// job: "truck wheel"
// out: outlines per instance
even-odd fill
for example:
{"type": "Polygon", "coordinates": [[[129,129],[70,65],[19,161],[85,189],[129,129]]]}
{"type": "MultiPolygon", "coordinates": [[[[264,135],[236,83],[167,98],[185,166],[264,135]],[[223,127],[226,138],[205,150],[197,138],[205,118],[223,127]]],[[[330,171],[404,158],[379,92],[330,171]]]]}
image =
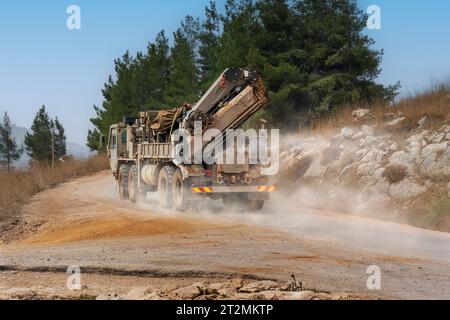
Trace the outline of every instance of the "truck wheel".
{"type": "Polygon", "coordinates": [[[249,200],[247,203],[247,210],[251,212],[257,212],[261,211],[264,207],[265,201],[263,200],[249,200]]]}
{"type": "Polygon", "coordinates": [[[164,166],[161,170],[159,174],[158,181],[158,189],[159,203],[162,208],[168,209],[172,208],[173,204],[172,190],[174,170],[173,166],[164,166]]]}
{"type": "Polygon", "coordinates": [[[187,183],[183,179],[182,173],[180,169],[177,169],[173,177],[173,189],[172,187],[174,205],[176,210],[182,212],[183,212],[189,209],[188,195],[188,191],[189,192],[187,183]]]}
{"type": "Polygon", "coordinates": [[[121,201],[122,200],[126,200],[129,198],[128,187],[128,175],[129,169],[128,165],[124,164],[120,166],[118,174],[117,185],[118,195],[121,201]]]}
{"type": "Polygon", "coordinates": [[[138,175],[137,166],[133,164],[129,167],[128,174],[128,192],[130,201],[134,203],[138,201],[139,197],[138,180],[138,175]]]}

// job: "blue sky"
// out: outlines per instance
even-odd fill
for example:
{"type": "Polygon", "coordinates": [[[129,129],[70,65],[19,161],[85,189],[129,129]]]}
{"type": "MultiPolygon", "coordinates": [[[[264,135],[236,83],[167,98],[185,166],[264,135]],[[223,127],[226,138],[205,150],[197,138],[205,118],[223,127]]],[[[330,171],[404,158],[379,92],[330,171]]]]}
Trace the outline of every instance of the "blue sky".
{"type": "MultiPolygon", "coordinates": [[[[184,1],[180,0],[142,0],[120,1],[94,0],[46,0],[42,1],[22,0],[1,0],[0,5],[0,112],[8,111],[14,123],[21,126],[29,127],[40,105],[45,104],[51,116],[58,116],[66,128],[68,140],[84,144],[87,131],[90,126],[88,119],[93,115],[92,105],[102,103],[101,89],[109,74],[113,74],[113,60],[122,55],[127,48],[134,52],[144,50],[148,41],[152,41],[159,30],[165,29],[169,35],[175,29],[186,14],[200,16],[209,0],[184,1]],[[73,3],[81,7],[82,30],[71,31],[66,28],[66,8],[73,3]]],[[[400,80],[402,87],[401,93],[406,94],[428,87],[433,80],[447,81],[450,77],[450,18],[450,0],[417,1],[397,0],[359,0],[359,6],[365,10],[369,5],[376,4],[381,8],[382,30],[365,30],[376,42],[376,48],[383,48],[385,52],[379,83],[390,84],[400,80]]],[[[218,0],[218,6],[222,7],[224,0],[218,0]]]]}

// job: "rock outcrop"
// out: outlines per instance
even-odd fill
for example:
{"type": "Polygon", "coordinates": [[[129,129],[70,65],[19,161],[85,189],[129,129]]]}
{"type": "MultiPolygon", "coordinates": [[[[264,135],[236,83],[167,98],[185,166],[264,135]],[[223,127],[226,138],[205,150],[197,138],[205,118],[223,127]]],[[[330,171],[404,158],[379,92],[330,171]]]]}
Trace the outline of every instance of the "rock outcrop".
{"type": "MultiPolygon", "coordinates": [[[[331,184],[335,186],[350,187],[358,192],[355,197],[367,195],[368,197],[381,196],[386,200],[397,201],[406,201],[413,200],[433,188],[450,189],[450,163],[450,126],[446,124],[442,125],[435,130],[426,130],[422,127],[426,121],[426,117],[421,119],[416,129],[407,134],[386,130],[387,127],[397,126],[406,119],[402,114],[394,114],[381,123],[370,125],[359,123],[351,127],[342,128],[338,134],[327,138],[318,135],[306,138],[298,138],[295,143],[285,146],[281,156],[281,171],[279,175],[280,179],[287,180],[294,184],[300,181],[319,184],[331,184]]],[[[370,112],[363,109],[353,113],[355,119],[371,118],[370,112]]]]}

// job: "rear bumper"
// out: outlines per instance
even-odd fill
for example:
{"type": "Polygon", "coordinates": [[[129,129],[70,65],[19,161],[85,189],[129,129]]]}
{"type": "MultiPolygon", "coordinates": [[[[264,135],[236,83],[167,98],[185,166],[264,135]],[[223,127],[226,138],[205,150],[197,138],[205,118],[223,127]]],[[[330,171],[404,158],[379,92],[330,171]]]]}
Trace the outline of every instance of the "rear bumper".
{"type": "Polygon", "coordinates": [[[278,188],[274,185],[269,186],[206,186],[208,187],[200,186],[196,186],[191,189],[192,193],[197,194],[206,193],[204,194],[231,193],[270,193],[275,192],[278,188]]]}

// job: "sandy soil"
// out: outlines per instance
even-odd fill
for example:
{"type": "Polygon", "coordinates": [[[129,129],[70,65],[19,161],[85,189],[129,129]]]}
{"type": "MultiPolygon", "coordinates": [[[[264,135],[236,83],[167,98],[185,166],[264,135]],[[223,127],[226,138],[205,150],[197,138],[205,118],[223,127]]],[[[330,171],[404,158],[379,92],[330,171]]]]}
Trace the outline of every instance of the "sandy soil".
{"type": "Polygon", "coordinates": [[[100,295],[120,295],[141,286],[181,286],[200,281],[219,282],[234,279],[270,279],[287,283],[293,274],[309,290],[333,293],[344,293],[354,298],[450,299],[450,235],[386,222],[350,216],[332,212],[320,212],[301,207],[300,201],[293,206],[281,197],[274,199],[264,212],[257,214],[229,212],[218,203],[208,202],[205,207],[182,214],[159,209],[154,196],[150,196],[144,203],[133,204],[116,200],[113,180],[107,171],[94,176],[78,179],[38,194],[23,208],[23,218],[18,225],[1,235],[0,254],[0,293],[29,290],[20,297],[31,298],[40,294],[48,298],[94,298],[100,295]],[[81,268],[84,291],[74,293],[66,288],[67,266],[75,265],[81,268]],[[382,290],[367,290],[367,269],[372,264],[381,268],[382,290]]]}

